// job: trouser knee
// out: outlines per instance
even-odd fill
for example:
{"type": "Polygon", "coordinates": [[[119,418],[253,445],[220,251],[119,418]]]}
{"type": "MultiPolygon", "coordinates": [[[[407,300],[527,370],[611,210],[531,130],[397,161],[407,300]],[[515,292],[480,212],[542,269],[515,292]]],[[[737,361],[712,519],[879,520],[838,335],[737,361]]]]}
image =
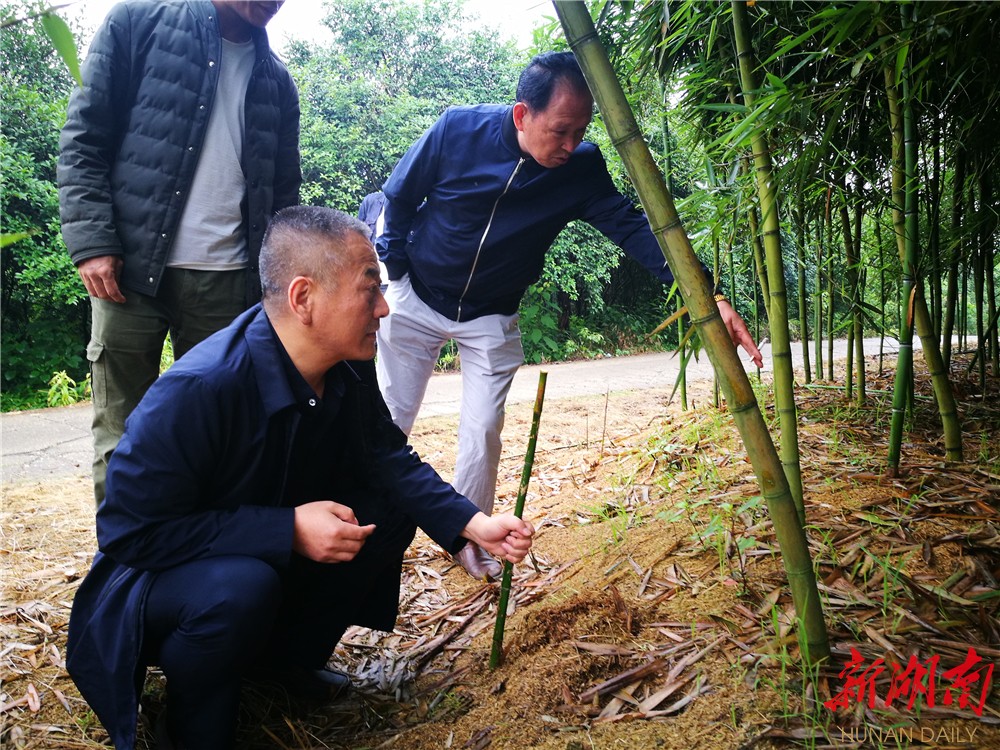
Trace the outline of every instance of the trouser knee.
{"type": "Polygon", "coordinates": [[[150,660],[171,661],[174,669],[209,672],[213,669],[230,669],[266,640],[281,600],[281,583],[279,575],[270,565],[254,558],[234,556],[202,560],[161,573],[153,584],[147,601],[146,618],[150,660]]]}
{"type": "Polygon", "coordinates": [[[278,572],[262,561],[250,557],[230,556],[195,561],[160,573],[152,583],[146,603],[144,657],[147,663],[161,666],[167,679],[169,730],[180,745],[197,750],[228,750],[233,747],[240,693],[241,676],[247,665],[252,664],[273,625],[273,619],[281,601],[281,584],[278,572]]]}

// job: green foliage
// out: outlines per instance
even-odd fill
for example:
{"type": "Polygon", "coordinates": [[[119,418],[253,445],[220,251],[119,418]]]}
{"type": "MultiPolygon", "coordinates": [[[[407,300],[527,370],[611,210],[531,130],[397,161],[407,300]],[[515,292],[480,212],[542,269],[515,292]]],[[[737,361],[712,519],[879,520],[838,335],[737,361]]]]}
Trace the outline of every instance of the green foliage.
{"type": "Polygon", "coordinates": [[[61,17],[51,13],[45,13],[41,18],[42,25],[54,48],[62,59],[72,77],[79,86],[83,85],[74,37],[69,27],[61,17]]]}
{"type": "Polygon", "coordinates": [[[595,517],[598,523],[607,524],[611,537],[605,541],[609,546],[616,546],[622,544],[625,540],[629,529],[642,527],[646,522],[642,514],[642,509],[631,495],[627,497],[610,499],[601,504],[583,508],[587,513],[595,517]]]}
{"type": "Polygon", "coordinates": [[[561,292],[555,288],[552,282],[543,279],[527,290],[520,307],[520,325],[526,363],[537,363],[574,359],[586,359],[627,355],[647,351],[661,350],[676,342],[676,337],[672,335],[651,338],[648,334],[664,316],[661,303],[655,299],[635,312],[604,305],[597,310],[583,306],[583,313],[566,315],[560,304],[561,292]]]}
{"type": "Polygon", "coordinates": [[[5,86],[27,88],[38,93],[46,100],[57,99],[67,94],[73,80],[67,73],[67,66],[73,71],[75,51],[67,48],[73,34],[67,39],[64,31],[45,13],[51,6],[41,0],[5,0],[0,3],[0,58],[5,86]],[[46,27],[46,23],[52,28],[52,34],[46,27]]]}
{"type": "Polygon", "coordinates": [[[609,282],[613,271],[619,264],[624,255],[621,250],[588,224],[581,222],[573,222],[560,233],[548,252],[540,283],[550,284],[567,295],[571,300],[581,302],[590,311],[598,313],[603,309],[602,292],[609,282]]]}
{"type": "Polygon", "coordinates": [[[301,144],[304,182],[303,202],[325,204],[353,213],[366,193],[378,190],[404,152],[450,104],[511,101],[521,60],[512,43],[499,40],[488,29],[475,28],[458,0],[432,0],[420,4],[377,0],[338,0],[328,3],[325,22],[335,36],[329,47],[294,43],[289,52],[289,66],[299,86],[302,107],[301,144]]]}
{"type": "Polygon", "coordinates": [[[609,340],[605,335],[598,331],[591,330],[582,318],[575,316],[571,318],[569,336],[564,346],[564,353],[567,358],[593,358],[609,356],[608,351],[611,347],[609,340]]]}
{"type": "Polygon", "coordinates": [[[47,406],[52,407],[71,405],[90,398],[91,394],[91,386],[89,373],[82,382],[78,383],[74,380],[64,371],[59,371],[50,378],[46,401],[47,406]]]}
{"type": "MultiPolygon", "coordinates": [[[[0,321],[4,408],[45,403],[48,384],[54,372],[66,372],[68,380],[83,380],[87,367],[84,351],[87,335],[88,313],[84,291],[60,237],[55,170],[58,137],[72,80],[54,50],[41,21],[32,20],[5,27],[0,35],[0,56],[4,69],[0,90],[4,110],[18,113],[18,117],[4,117],[0,129],[0,214],[5,235],[17,235],[17,242],[5,242],[0,250],[2,289],[0,293],[0,321]]],[[[7,18],[16,10],[20,18],[37,8],[34,4],[3,7],[0,16],[7,18]]]]}
{"type": "Polygon", "coordinates": [[[163,346],[161,350],[161,355],[159,369],[159,373],[162,374],[174,363],[174,355],[171,336],[168,335],[165,339],[163,346]]]}
{"type": "Polygon", "coordinates": [[[522,343],[526,363],[538,363],[561,359],[563,354],[562,341],[564,337],[559,328],[559,310],[551,283],[540,282],[529,289],[521,303],[519,325],[522,332],[522,343]]]}

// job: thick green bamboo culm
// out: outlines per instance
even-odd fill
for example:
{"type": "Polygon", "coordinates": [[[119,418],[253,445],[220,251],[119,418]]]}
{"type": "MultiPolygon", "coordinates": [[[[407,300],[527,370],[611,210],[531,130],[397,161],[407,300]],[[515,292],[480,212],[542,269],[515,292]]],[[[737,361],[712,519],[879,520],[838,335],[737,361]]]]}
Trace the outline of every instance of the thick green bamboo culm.
{"type": "MultiPolygon", "coordinates": [[[[774,399],[779,418],[781,459],[792,496],[799,514],[801,524],[805,524],[805,516],[797,431],[797,415],[794,397],[794,378],[788,321],[787,296],[781,247],[781,233],[778,198],[769,146],[759,124],[755,124],[751,132],[752,151],[761,212],[762,234],[770,299],[767,309],[772,348],[774,399]]],[[[744,99],[748,111],[752,109],[756,98],[757,84],[757,64],[752,48],[745,0],[732,0],[733,24],[744,99]]]]}
{"type": "Polygon", "coordinates": [[[897,358],[891,416],[888,455],[888,468],[891,473],[897,473],[900,461],[907,392],[912,374],[912,344],[913,328],[910,302],[914,295],[915,271],[915,241],[907,236],[905,217],[906,194],[912,183],[905,169],[903,119],[894,79],[894,71],[886,66],[885,73],[892,139],[892,217],[902,268],[902,290],[903,304],[900,319],[899,349],[897,358]]]}
{"type": "MultiPolygon", "coordinates": [[[[522,474],[514,509],[514,515],[521,519],[532,469],[539,425],[544,401],[544,396],[548,372],[540,371],[531,425],[522,474]]],[[[492,671],[501,665],[504,657],[503,648],[503,641],[507,609],[510,591],[513,565],[508,561],[504,561],[498,605],[497,618],[494,631],[489,666],[492,671]]]]}
{"type": "MultiPolygon", "coordinates": [[[[908,78],[906,67],[902,77],[903,102],[899,97],[893,69],[886,67],[884,72],[892,138],[892,217],[903,273],[903,308],[900,324],[900,342],[890,425],[888,467],[891,474],[899,471],[906,397],[911,385],[913,364],[912,339],[915,326],[920,339],[925,361],[929,369],[945,440],[946,460],[961,461],[963,453],[960,422],[956,403],[940,347],[922,291],[922,285],[916,275],[919,230],[916,213],[916,137],[914,117],[906,99],[908,95],[908,78]]],[[[902,9],[905,24],[907,9],[904,5],[902,9]]]]}
{"type": "Polygon", "coordinates": [[[637,124],[584,2],[553,2],[565,35],[583,70],[612,141],[621,156],[644,207],[654,233],[669,264],[719,380],[730,411],[743,440],[772,519],[797,616],[799,642],[804,660],[808,665],[829,658],[830,651],[816,579],[805,534],[782,467],[746,373],[723,322],[709,286],[660,173],[637,124]]]}

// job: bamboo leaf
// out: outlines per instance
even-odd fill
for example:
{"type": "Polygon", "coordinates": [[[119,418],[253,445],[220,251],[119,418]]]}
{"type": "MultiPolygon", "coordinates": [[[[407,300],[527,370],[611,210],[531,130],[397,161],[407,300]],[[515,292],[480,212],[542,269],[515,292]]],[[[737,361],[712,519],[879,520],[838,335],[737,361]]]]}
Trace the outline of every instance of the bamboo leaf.
{"type": "Polygon", "coordinates": [[[41,19],[43,27],[57,52],[63,60],[72,76],[79,86],[83,86],[80,70],[76,44],[71,31],[65,21],[55,13],[45,13],[41,19]]]}
{"type": "Polygon", "coordinates": [[[746,106],[741,104],[721,103],[707,103],[698,105],[698,108],[705,111],[743,113],[746,111],[746,106]]]}
{"type": "Polygon", "coordinates": [[[906,59],[909,49],[909,44],[907,43],[902,45],[896,53],[895,68],[894,72],[896,85],[898,86],[902,80],[906,59]]]}
{"type": "Polygon", "coordinates": [[[766,80],[771,87],[778,90],[787,90],[787,86],[784,80],[772,73],[768,72],[766,75],[766,80]]]}
{"type": "Polygon", "coordinates": [[[0,248],[6,247],[10,245],[28,238],[36,232],[32,231],[33,232],[27,232],[5,233],[0,234],[0,248]]]}

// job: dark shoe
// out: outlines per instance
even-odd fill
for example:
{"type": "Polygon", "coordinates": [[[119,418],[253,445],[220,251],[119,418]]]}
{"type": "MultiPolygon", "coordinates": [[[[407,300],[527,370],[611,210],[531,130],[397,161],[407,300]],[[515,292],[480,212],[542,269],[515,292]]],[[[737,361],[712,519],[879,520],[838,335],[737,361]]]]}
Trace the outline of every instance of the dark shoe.
{"type": "Polygon", "coordinates": [[[318,691],[325,691],[325,698],[331,702],[347,696],[352,687],[351,679],[347,673],[327,667],[313,670],[307,670],[308,678],[313,681],[318,691]]]}
{"type": "Polygon", "coordinates": [[[346,673],[327,667],[316,669],[286,666],[279,669],[271,670],[263,677],[264,681],[277,683],[293,698],[321,701],[334,701],[346,696],[351,690],[351,679],[346,673]]]}

